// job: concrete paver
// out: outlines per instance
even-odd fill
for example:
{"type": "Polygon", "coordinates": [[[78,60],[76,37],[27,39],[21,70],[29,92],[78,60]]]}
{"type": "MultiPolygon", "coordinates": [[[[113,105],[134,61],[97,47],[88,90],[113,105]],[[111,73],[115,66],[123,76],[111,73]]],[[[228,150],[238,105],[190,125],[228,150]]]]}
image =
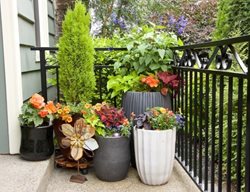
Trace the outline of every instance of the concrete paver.
{"type": "Polygon", "coordinates": [[[177,162],[175,162],[175,166],[171,177],[168,183],[164,185],[158,186],[150,186],[146,185],[141,182],[135,169],[130,167],[129,173],[127,178],[121,181],[115,182],[105,182],[98,179],[95,175],[93,169],[90,169],[88,174],[86,176],[88,180],[84,184],[73,183],[69,181],[71,175],[76,174],[76,170],[69,170],[61,168],[56,168],[53,172],[52,176],[47,189],[47,192],[58,192],[62,191],[67,192],[123,192],[190,192],[190,191],[194,192],[199,191],[195,185],[193,184],[191,180],[177,162]]]}

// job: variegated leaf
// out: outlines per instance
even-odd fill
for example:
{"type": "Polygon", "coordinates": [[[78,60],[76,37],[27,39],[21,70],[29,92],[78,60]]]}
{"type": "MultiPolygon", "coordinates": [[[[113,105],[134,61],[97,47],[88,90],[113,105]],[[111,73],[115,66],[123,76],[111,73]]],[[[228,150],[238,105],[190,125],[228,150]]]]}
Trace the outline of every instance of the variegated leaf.
{"type": "Polygon", "coordinates": [[[83,147],[88,150],[93,151],[99,148],[99,146],[96,140],[92,138],[91,138],[87,140],[86,140],[83,147]]]}

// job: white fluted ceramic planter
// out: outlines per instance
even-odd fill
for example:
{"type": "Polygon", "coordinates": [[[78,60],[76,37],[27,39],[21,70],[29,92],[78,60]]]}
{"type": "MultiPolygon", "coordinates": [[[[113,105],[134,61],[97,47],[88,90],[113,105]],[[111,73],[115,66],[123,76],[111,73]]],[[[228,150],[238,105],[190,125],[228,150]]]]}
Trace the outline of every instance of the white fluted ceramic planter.
{"type": "Polygon", "coordinates": [[[150,130],[138,129],[134,128],[134,143],[136,162],[137,170],[140,178],[143,183],[150,185],[161,185],[167,183],[171,175],[173,168],[175,149],[176,129],[166,130],[150,130]]]}

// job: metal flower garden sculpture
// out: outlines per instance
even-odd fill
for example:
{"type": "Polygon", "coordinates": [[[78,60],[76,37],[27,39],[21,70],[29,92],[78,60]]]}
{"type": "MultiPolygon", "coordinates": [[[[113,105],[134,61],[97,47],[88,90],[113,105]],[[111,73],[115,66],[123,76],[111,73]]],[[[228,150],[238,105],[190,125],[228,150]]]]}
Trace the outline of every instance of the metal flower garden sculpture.
{"type": "Polygon", "coordinates": [[[71,153],[72,158],[78,163],[77,169],[79,174],[71,176],[70,181],[73,182],[82,183],[86,181],[86,177],[80,174],[79,171],[79,161],[83,156],[84,153],[88,155],[89,154],[85,151],[88,150],[93,151],[97,149],[99,146],[95,140],[96,139],[90,138],[94,136],[95,132],[95,128],[88,124],[87,124],[83,118],[80,118],[75,122],[74,127],[69,124],[64,124],[60,127],[62,132],[65,136],[66,137],[61,140],[61,145],[64,147],[70,147],[71,153]]]}

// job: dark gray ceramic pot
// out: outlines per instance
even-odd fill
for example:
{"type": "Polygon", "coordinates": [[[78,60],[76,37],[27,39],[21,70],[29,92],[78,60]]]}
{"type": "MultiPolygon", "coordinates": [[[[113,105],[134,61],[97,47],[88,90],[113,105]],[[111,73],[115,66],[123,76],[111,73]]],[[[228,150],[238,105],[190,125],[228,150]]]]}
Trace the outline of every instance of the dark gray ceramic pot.
{"type": "Polygon", "coordinates": [[[150,108],[158,106],[161,107],[165,107],[171,109],[171,99],[169,95],[164,96],[159,92],[138,92],[128,91],[130,92],[126,92],[123,96],[122,102],[122,106],[125,112],[126,117],[129,118],[131,113],[132,112],[133,112],[137,115],[138,115],[146,111],[147,108],[150,108]]]}
{"type": "Polygon", "coordinates": [[[97,136],[95,137],[99,145],[99,148],[95,151],[94,160],[94,167],[96,176],[101,180],[110,182],[119,181],[125,179],[128,173],[129,168],[130,164],[130,139],[127,137],[105,137],[97,136]]]}
{"type": "MultiPolygon", "coordinates": [[[[130,114],[133,112],[137,115],[138,115],[146,111],[147,108],[157,107],[157,106],[171,109],[171,99],[169,94],[165,96],[164,96],[159,92],[137,92],[129,91],[124,94],[122,100],[122,106],[124,111],[127,118],[130,118],[130,114]]],[[[134,145],[133,132],[132,133],[130,146],[131,144],[131,163],[132,167],[136,168],[135,157],[134,149],[134,145]]]]}

